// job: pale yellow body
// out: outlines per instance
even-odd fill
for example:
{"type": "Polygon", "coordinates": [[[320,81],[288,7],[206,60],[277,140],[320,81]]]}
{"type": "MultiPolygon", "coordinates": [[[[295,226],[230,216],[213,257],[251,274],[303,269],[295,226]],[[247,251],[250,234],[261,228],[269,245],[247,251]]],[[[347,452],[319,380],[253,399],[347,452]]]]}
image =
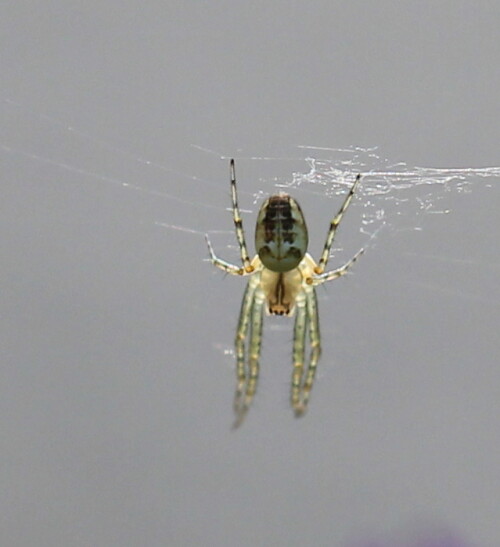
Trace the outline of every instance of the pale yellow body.
{"type": "Polygon", "coordinates": [[[291,316],[295,309],[295,305],[298,294],[311,284],[316,264],[314,260],[307,252],[298,267],[286,272],[275,272],[268,269],[263,266],[257,255],[252,261],[252,265],[256,271],[256,275],[260,275],[260,287],[264,293],[267,305],[266,308],[268,313],[271,314],[291,316]]]}

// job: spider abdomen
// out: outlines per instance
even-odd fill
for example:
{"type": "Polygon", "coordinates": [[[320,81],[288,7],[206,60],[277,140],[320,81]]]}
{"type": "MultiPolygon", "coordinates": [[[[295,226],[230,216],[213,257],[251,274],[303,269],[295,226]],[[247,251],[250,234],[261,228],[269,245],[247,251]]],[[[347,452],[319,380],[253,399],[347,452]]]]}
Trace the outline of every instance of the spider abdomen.
{"type": "Polygon", "coordinates": [[[255,242],[256,250],[265,268],[275,272],[287,272],[297,267],[306,253],[308,244],[308,233],[304,217],[299,205],[293,198],[286,194],[279,194],[270,197],[264,202],[258,214],[255,235],[255,242]]]}

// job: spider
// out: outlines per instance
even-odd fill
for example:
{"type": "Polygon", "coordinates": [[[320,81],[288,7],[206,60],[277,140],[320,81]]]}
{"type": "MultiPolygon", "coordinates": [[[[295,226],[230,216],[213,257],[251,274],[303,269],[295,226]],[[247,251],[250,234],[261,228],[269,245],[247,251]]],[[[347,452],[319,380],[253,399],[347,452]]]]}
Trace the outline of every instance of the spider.
{"type": "Polygon", "coordinates": [[[297,201],[286,193],[280,193],[272,196],[264,201],[258,214],[255,232],[255,244],[257,255],[251,260],[249,256],[238,204],[234,160],[230,159],[230,177],[233,219],[242,262],[241,266],[232,264],[218,257],[215,253],[207,234],[206,238],[211,262],[226,273],[250,277],[242,301],[235,342],[237,381],[234,403],[236,418],[235,427],[241,424],[253,400],[258,382],[264,308],[269,314],[285,316],[295,315],[293,346],[293,368],[290,399],[295,415],[300,417],[306,411],[321,351],[318,309],[315,287],[344,275],[364,251],[364,247],[341,267],[330,271],[325,271],[333,241],[338,227],[362,178],[359,173],[338,212],[331,221],[321,257],[317,263],[307,251],[308,233],[303,213],[297,201]],[[308,364],[305,368],[306,333],[310,337],[310,354],[308,364]],[[244,350],[248,339],[248,351],[244,350]]]}

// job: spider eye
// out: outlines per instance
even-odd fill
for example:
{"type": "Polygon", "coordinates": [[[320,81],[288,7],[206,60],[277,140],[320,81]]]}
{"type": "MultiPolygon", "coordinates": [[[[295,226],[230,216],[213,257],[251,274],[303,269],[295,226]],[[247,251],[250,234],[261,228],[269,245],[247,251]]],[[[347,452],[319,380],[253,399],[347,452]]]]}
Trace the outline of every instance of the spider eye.
{"type": "Polygon", "coordinates": [[[280,272],[286,272],[295,268],[299,265],[307,250],[308,240],[308,234],[303,214],[297,202],[285,193],[269,197],[263,204],[258,215],[255,233],[255,244],[257,252],[264,266],[271,271],[280,272]]]}

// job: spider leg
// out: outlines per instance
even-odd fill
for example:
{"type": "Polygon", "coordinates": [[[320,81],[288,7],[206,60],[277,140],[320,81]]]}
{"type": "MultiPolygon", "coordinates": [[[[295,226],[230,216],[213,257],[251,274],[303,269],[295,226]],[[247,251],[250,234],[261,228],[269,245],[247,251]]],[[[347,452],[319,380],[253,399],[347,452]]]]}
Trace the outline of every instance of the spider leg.
{"type": "Polygon", "coordinates": [[[307,310],[309,325],[310,347],[311,347],[308,367],[305,378],[303,387],[302,404],[302,410],[296,415],[301,416],[306,410],[315,377],[317,366],[321,353],[321,344],[318,309],[316,292],[314,288],[307,288],[307,310]]]}
{"type": "Polygon", "coordinates": [[[351,259],[342,266],[334,270],[327,272],[322,273],[309,278],[307,282],[311,285],[316,286],[328,281],[335,279],[342,276],[346,274],[350,268],[358,259],[365,251],[365,248],[361,248],[351,259]]]}
{"type": "Polygon", "coordinates": [[[294,347],[294,370],[292,382],[292,406],[296,416],[300,418],[306,411],[312,388],[321,351],[318,309],[315,289],[311,287],[306,287],[304,298],[297,302],[297,314],[295,326],[294,347]],[[304,368],[305,341],[307,327],[309,331],[310,343],[311,349],[307,369],[304,376],[303,368],[304,368]],[[302,360],[299,363],[297,357],[302,360]]]}
{"type": "Polygon", "coordinates": [[[254,300],[255,290],[258,284],[258,277],[254,276],[249,281],[245,290],[242,302],[235,341],[236,360],[237,368],[237,386],[234,403],[236,412],[239,405],[238,402],[243,394],[246,379],[245,358],[245,345],[248,335],[250,325],[250,321],[254,300]]]}
{"type": "Polygon", "coordinates": [[[361,174],[358,174],[352,187],[345,199],[339,211],[330,223],[330,227],[327,236],[323,251],[320,259],[315,269],[315,274],[322,274],[326,267],[329,257],[332,244],[338,227],[343,217],[343,216],[350,204],[353,196],[358,186],[361,179],[361,174]]]}
{"type": "Polygon", "coordinates": [[[293,367],[291,391],[291,405],[297,415],[299,413],[302,406],[301,397],[305,352],[305,348],[307,324],[307,316],[306,297],[304,293],[300,293],[297,297],[296,302],[296,314],[294,327],[293,346],[293,367]]]}
{"type": "MultiPolygon", "coordinates": [[[[234,406],[236,414],[236,419],[234,425],[235,428],[241,425],[252,402],[256,389],[259,373],[259,364],[262,336],[263,311],[265,300],[265,296],[262,290],[258,289],[254,289],[251,304],[247,307],[243,304],[247,316],[252,316],[245,321],[250,322],[250,338],[249,342],[247,375],[244,371],[244,365],[240,360],[240,355],[238,355],[238,384],[236,393],[234,406]],[[243,376],[239,376],[241,371],[243,371],[243,376]]],[[[257,278],[254,278],[256,287],[259,282],[257,278]]],[[[241,332],[245,326],[241,324],[241,317],[240,319],[241,332]]],[[[253,278],[249,284],[253,282],[253,278]]]]}
{"type": "Polygon", "coordinates": [[[210,255],[210,259],[212,263],[219,268],[227,273],[235,275],[243,275],[246,273],[243,267],[232,264],[216,256],[208,236],[206,233],[205,237],[209,251],[210,255]]]}
{"type": "Polygon", "coordinates": [[[230,169],[231,189],[232,205],[233,219],[235,227],[237,239],[239,245],[242,263],[243,263],[243,268],[246,273],[251,273],[254,269],[251,263],[246,244],[244,231],[241,217],[238,204],[236,184],[235,168],[234,159],[230,159],[230,169]]]}
{"type": "Polygon", "coordinates": [[[235,173],[234,160],[231,158],[230,165],[231,190],[232,204],[232,211],[236,234],[243,266],[237,266],[226,261],[218,257],[215,253],[207,234],[205,236],[210,255],[211,262],[216,266],[226,272],[235,275],[243,275],[253,273],[256,267],[252,264],[248,254],[242,222],[238,204],[235,173]]]}

